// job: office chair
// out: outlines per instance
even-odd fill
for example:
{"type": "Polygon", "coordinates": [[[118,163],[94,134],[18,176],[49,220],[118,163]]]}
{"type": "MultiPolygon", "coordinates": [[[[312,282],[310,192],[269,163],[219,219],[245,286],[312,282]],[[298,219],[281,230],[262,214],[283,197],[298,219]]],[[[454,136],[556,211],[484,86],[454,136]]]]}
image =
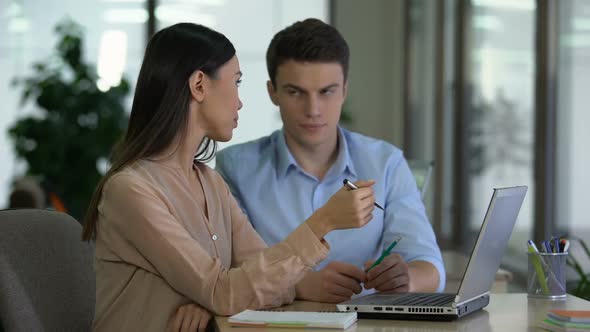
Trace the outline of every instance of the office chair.
{"type": "Polygon", "coordinates": [[[0,210],[0,322],[5,331],[90,331],[92,322],[95,302],[95,275],[93,269],[94,246],[81,240],[81,225],[67,214],[48,210],[33,209],[0,210]]]}
{"type": "Polygon", "coordinates": [[[425,194],[428,188],[430,180],[434,165],[434,161],[418,160],[408,160],[408,164],[410,169],[414,176],[415,180],[421,195],[422,200],[424,200],[425,194]]]}

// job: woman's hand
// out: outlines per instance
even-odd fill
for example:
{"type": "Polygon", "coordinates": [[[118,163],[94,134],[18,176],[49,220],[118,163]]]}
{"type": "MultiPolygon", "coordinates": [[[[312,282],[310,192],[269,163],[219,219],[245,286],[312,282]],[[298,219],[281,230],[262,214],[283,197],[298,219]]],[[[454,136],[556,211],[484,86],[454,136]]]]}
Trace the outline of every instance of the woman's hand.
{"type": "Polygon", "coordinates": [[[190,303],[179,307],[174,314],[170,317],[166,331],[169,332],[192,332],[196,331],[203,332],[205,331],[208,323],[212,316],[207,310],[196,304],[190,303]]]}
{"type": "Polygon", "coordinates": [[[325,205],[316,211],[308,220],[310,227],[319,238],[321,238],[330,231],[338,229],[346,229],[362,227],[372,219],[372,212],[374,208],[375,198],[373,189],[370,187],[376,182],[371,180],[369,181],[358,181],[354,183],[359,189],[351,190],[343,186],[340,190],[333,195],[325,205]]]}

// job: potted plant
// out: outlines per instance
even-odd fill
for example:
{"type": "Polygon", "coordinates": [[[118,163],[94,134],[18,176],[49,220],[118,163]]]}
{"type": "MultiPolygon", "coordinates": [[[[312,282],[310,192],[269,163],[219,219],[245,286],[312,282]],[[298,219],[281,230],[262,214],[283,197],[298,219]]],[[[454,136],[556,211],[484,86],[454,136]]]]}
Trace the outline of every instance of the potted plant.
{"type": "Polygon", "coordinates": [[[66,20],[58,24],[55,30],[59,37],[54,54],[44,62],[34,63],[32,76],[14,79],[14,85],[22,88],[21,106],[35,104],[35,112],[30,112],[28,116],[18,119],[9,130],[17,156],[25,161],[28,167],[27,174],[36,177],[52,191],[60,196],[68,213],[80,220],[83,215],[95,187],[102,175],[99,170],[102,162],[103,172],[112,148],[124,131],[128,119],[123,105],[124,99],[129,91],[129,83],[123,78],[119,84],[105,91],[101,91],[96,85],[98,77],[94,66],[86,63],[83,57],[83,37],[82,28],[72,21],[66,20]]]}
{"type": "MultiPolygon", "coordinates": [[[[571,294],[590,301],[590,273],[584,271],[580,262],[574,255],[571,251],[567,259],[567,265],[571,267],[576,272],[578,281],[576,280],[568,285],[568,292],[571,294]]],[[[569,237],[569,240],[578,242],[580,245],[582,250],[578,252],[584,252],[588,259],[590,259],[590,251],[588,247],[585,242],[581,239],[576,237],[569,237]]]]}

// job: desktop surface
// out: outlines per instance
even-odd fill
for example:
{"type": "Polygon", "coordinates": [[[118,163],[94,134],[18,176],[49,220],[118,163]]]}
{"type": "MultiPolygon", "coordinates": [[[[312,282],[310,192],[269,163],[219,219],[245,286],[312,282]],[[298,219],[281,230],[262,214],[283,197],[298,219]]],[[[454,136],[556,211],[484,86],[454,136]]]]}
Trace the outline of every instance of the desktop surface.
{"type": "MultiPolygon", "coordinates": [[[[525,293],[491,293],[490,302],[487,307],[455,321],[447,322],[360,319],[357,323],[343,331],[350,332],[391,332],[402,331],[406,332],[447,331],[476,331],[487,332],[512,331],[516,332],[523,331],[544,331],[536,325],[544,319],[547,312],[552,309],[585,310],[590,310],[590,302],[568,294],[566,299],[558,301],[539,299],[529,299],[525,293]]],[[[227,322],[227,317],[215,316],[215,322],[216,332],[294,332],[296,329],[271,328],[231,327],[227,322]]],[[[281,310],[304,311],[335,311],[337,306],[330,304],[301,301],[297,301],[292,304],[280,308],[281,310]]],[[[307,332],[325,332],[331,330],[319,329],[303,329],[307,332]]]]}

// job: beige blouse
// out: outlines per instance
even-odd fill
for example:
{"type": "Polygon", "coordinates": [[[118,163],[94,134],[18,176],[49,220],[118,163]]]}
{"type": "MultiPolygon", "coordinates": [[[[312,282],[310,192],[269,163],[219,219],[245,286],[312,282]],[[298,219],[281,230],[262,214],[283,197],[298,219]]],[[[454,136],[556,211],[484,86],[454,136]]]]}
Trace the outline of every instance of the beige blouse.
{"type": "Polygon", "coordinates": [[[188,175],[173,164],[141,160],[113,176],[105,185],[99,209],[95,263],[96,277],[96,305],[93,331],[164,331],[168,319],[180,305],[194,301],[216,314],[227,315],[234,314],[248,308],[260,308],[276,306],[292,302],[295,295],[294,286],[308,270],[327,256],[329,250],[304,223],[280,244],[268,248],[250,224],[220,176],[206,165],[195,165],[193,174],[188,175]]]}

